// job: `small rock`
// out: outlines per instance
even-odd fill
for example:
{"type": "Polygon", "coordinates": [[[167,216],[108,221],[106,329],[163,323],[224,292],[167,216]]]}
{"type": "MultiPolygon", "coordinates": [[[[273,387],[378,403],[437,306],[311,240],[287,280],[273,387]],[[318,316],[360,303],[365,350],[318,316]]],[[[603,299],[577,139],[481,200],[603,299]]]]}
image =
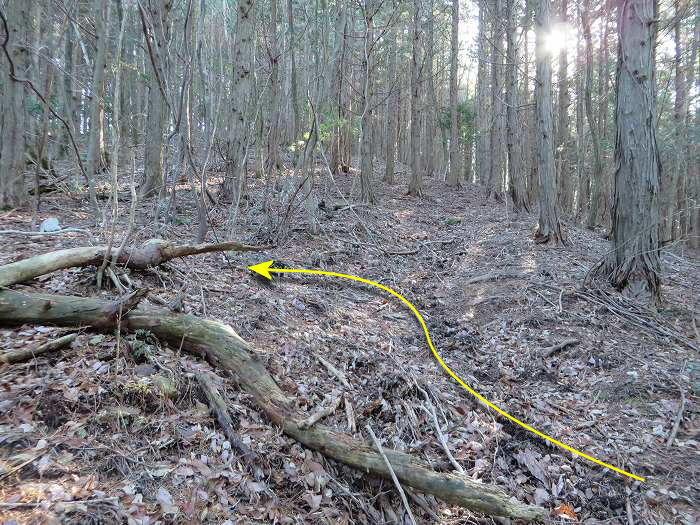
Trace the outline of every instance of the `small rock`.
{"type": "Polygon", "coordinates": [[[39,232],[53,232],[61,230],[60,224],[57,218],[53,217],[49,217],[42,222],[39,228],[39,232]]]}
{"type": "Polygon", "coordinates": [[[139,376],[146,377],[150,376],[156,373],[156,368],[149,364],[141,364],[136,366],[134,370],[135,374],[139,376]]]}

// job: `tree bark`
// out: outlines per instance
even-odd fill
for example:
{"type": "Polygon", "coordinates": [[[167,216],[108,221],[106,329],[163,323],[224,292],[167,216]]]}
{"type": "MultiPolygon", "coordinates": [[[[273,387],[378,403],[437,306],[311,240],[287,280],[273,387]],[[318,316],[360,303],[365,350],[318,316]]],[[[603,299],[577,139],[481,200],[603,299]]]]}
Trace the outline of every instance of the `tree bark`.
{"type": "Polygon", "coordinates": [[[165,87],[167,68],[165,61],[170,40],[170,13],[174,0],[154,0],[148,3],[147,11],[153,28],[143,37],[149,40],[150,57],[146,60],[149,74],[148,99],[148,117],[146,122],[144,156],[144,181],[139,190],[142,197],[160,193],[165,189],[164,171],[164,132],[168,114],[164,91],[165,87]]]}
{"type": "Polygon", "coordinates": [[[396,154],[397,133],[399,113],[399,95],[400,91],[399,80],[399,76],[397,73],[398,37],[399,33],[396,28],[392,28],[389,38],[389,52],[388,81],[391,83],[390,88],[391,89],[387,103],[386,128],[386,145],[385,172],[382,180],[388,184],[394,184],[394,178],[396,154]]]}
{"type": "MultiPolygon", "coordinates": [[[[556,157],[558,196],[561,209],[568,213],[571,206],[571,199],[573,194],[569,169],[568,147],[569,143],[569,110],[570,102],[568,72],[568,56],[569,48],[563,45],[559,55],[558,84],[558,120],[557,124],[556,157]]],[[[568,23],[568,0],[561,0],[561,23],[568,23]]]]}
{"type": "Polygon", "coordinates": [[[270,90],[271,90],[268,119],[269,123],[265,168],[269,176],[278,171],[282,168],[282,162],[280,156],[280,96],[279,65],[280,53],[278,47],[277,25],[278,21],[278,0],[270,0],[270,19],[269,32],[270,44],[269,55],[271,71],[270,76],[270,90]]]}
{"type": "Polygon", "coordinates": [[[245,186],[246,168],[245,164],[249,118],[249,106],[253,76],[253,44],[255,24],[255,0],[240,0],[237,7],[236,30],[233,50],[233,81],[230,98],[231,110],[231,116],[229,130],[229,145],[225,179],[223,189],[223,194],[235,203],[241,198],[245,186]]]}
{"type": "Polygon", "coordinates": [[[592,41],[589,16],[590,10],[590,0],[585,0],[581,13],[582,28],[586,46],[586,76],[584,92],[584,100],[585,110],[591,136],[594,158],[593,172],[590,181],[590,205],[586,225],[589,229],[593,229],[598,222],[599,208],[602,200],[603,168],[601,156],[598,128],[593,115],[592,102],[593,62],[592,41]]]}
{"type": "Polygon", "coordinates": [[[544,41],[551,28],[550,0],[539,0],[536,18],[536,54],[537,58],[536,81],[537,145],[539,189],[539,220],[535,238],[536,242],[540,243],[553,242],[558,244],[564,242],[557,209],[556,178],[553,144],[552,91],[552,79],[551,54],[545,47],[544,41]]]}
{"type": "Polygon", "coordinates": [[[106,51],[108,37],[109,17],[112,3],[108,0],[95,0],[94,7],[96,35],[97,40],[91,89],[89,134],[86,164],[86,171],[88,179],[89,194],[90,202],[95,213],[99,213],[99,207],[97,201],[95,183],[95,175],[97,168],[101,163],[102,123],[102,114],[104,110],[104,79],[106,63],[106,51]]]}
{"type": "Polygon", "coordinates": [[[611,281],[618,289],[623,289],[632,283],[641,283],[657,302],[660,298],[660,275],[661,271],[659,229],[660,212],[659,207],[660,165],[655,132],[656,115],[655,66],[653,58],[655,28],[654,0],[623,0],[619,10],[618,27],[619,44],[618,49],[616,118],[617,128],[615,151],[615,179],[612,218],[612,231],[614,251],[607,265],[611,281]]]}
{"type": "Polygon", "coordinates": [[[414,5],[412,35],[412,50],[411,73],[410,90],[411,88],[411,120],[410,143],[411,175],[409,180],[408,195],[419,197],[422,196],[422,169],[420,163],[420,115],[419,111],[420,97],[419,70],[420,56],[420,21],[421,13],[420,8],[421,0],[414,0],[414,5]]]}
{"type": "Polygon", "coordinates": [[[491,75],[491,107],[489,139],[489,170],[485,188],[486,200],[495,195],[496,200],[500,200],[502,189],[503,165],[502,144],[500,140],[503,115],[502,110],[503,91],[501,83],[503,56],[502,5],[501,0],[493,0],[493,10],[491,18],[492,36],[491,75]]]}
{"type": "Polygon", "coordinates": [[[506,0],[506,15],[507,19],[506,42],[507,48],[506,57],[506,140],[510,198],[515,211],[529,211],[528,201],[525,186],[524,174],[519,170],[518,140],[517,107],[517,89],[516,69],[518,58],[516,44],[516,27],[515,20],[517,3],[513,0],[506,0]]]}
{"type": "Polygon", "coordinates": [[[423,113],[425,129],[423,151],[423,160],[424,172],[427,177],[433,177],[435,169],[434,138],[437,130],[435,114],[439,111],[436,98],[434,76],[434,56],[435,52],[434,31],[434,0],[427,0],[426,13],[426,26],[423,69],[425,77],[426,104],[431,104],[433,108],[427,108],[423,113]]]}
{"type": "MultiPolygon", "coordinates": [[[[371,444],[319,424],[307,429],[302,428],[305,414],[299,412],[295,405],[281,389],[267,371],[251,345],[245,341],[228,325],[153,307],[125,305],[87,298],[8,291],[0,291],[0,323],[11,325],[37,322],[62,326],[90,326],[99,330],[112,330],[118,327],[124,330],[147,330],[169,344],[206,359],[214,366],[232,373],[242,389],[252,396],[258,406],[270,420],[292,438],[326,456],[373,475],[389,478],[390,472],[382,457],[371,444]]],[[[401,482],[420,491],[433,495],[450,503],[488,514],[527,520],[543,519],[547,513],[543,508],[522,504],[494,486],[480,483],[459,475],[435,472],[427,465],[400,451],[385,449],[384,452],[394,472],[401,482]]]]}
{"type": "Polygon", "coordinates": [[[372,95],[373,91],[373,80],[372,75],[373,71],[372,56],[374,45],[373,19],[377,11],[374,0],[365,0],[363,8],[365,27],[362,52],[362,64],[363,70],[361,100],[362,109],[360,135],[360,202],[374,204],[376,200],[371,184],[371,179],[373,171],[373,158],[371,144],[371,135],[373,107],[372,95]]]}
{"type": "MultiPolygon", "coordinates": [[[[0,118],[2,137],[0,137],[0,209],[23,207],[28,201],[28,194],[24,179],[25,130],[27,126],[27,117],[24,107],[24,83],[13,81],[10,71],[11,66],[4,54],[0,53],[0,62],[2,90],[0,94],[1,110],[0,118]]],[[[6,13],[8,34],[0,38],[7,39],[5,44],[16,71],[25,71],[29,60],[28,51],[26,47],[29,37],[29,4],[24,0],[8,0],[6,13]]]]}
{"type": "Polygon", "coordinates": [[[487,46],[486,11],[485,2],[479,2],[478,59],[476,98],[476,159],[475,163],[476,171],[476,181],[485,186],[489,177],[491,160],[489,154],[490,146],[488,117],[489,113],[488,102],[488,82],[489,68],[487,46]]]}
{"type": "Polygon", "coordinates": [[[458,84],[459,40],[459,0],[452,0],[452,11],[451,15],[452,25],[450,55],[450,85],[449,89],[450,105],[450,134],[449,157],[449,173],[447,179],[447,186],[460,187],[460,154],[459,131],[458,84]]]}

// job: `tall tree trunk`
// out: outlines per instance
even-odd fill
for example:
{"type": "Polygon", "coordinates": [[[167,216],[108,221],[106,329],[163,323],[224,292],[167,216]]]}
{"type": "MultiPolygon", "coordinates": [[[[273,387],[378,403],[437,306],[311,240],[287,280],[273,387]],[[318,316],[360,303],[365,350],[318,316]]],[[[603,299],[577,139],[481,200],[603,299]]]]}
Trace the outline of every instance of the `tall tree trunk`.
{"type": "Polygon", "coordinates": [[[164,172],[164,134],[168,112],[164,93],[168,66],[165,62],[170,38],[170,12],[172,8],[173,0],[154,0],[148,3],[147,13],[152,26],[144,38],[149,39],[149,55],[146,60],[149,73],[148,100],[148,117],[146,121],[144,160],[144,181],[140,189],[141,197],[162,193],[165,187],[164,172]]]}
{"type": "MultiPolygon", "coordinates": [[[[521,152],[521,171],[526,182],[527,202],[530,208],[537,198],[538,188],[536,157],[536,114],[530,75],[530,47],[528,38],[523,38],[523,79],[520,100],[521,104],[530,104],[530,108],[523,112],[520,121],[521,128],[528,131],[522,139],[521,152]]],[[[525,0],[524,13],[522,23],[522,34],[528,35],[532,26],[534,9],[533,4],[534,0],[525,0]]]]}
{"type": "MultiPolygon", "coordinates": [[[[688,235],[690,247],[700,248],[700,171],[698,167],[700,163],[700,147],[697,142],[688,140],[685,147],[686,167],[686,176],[688,183],[687,196],[688,194],[689,222],[688,235]]],[[[700,43],[700,0],[695,1],[695,20],[688,66],[687,87],[693,86],[695,93],[700,93],[700,66],[698,62],[698,47],[700,43]]],[[[695,130],[700,129],[700,105],[696,104],[695,119],[696,117],[695,130]]],[[[693,116],[689,108],[686,112],[686,129],[690,129],[693,116]]]]}
{"type": "Polygon", "coordinates": [[[485,188],[486,200],[493,195],[500,201],[502,188],[503,166],[502,144],[500,140],[501,131],[503,90],[501,84],[501,78],[503,58],[503,36],[501,15],[502,11],[501,0],[493,0],[493,10],[491,19],[492,33],[491,82],[491,103],[489,151],[490,163],[490,168],[485,188]]]}
{"type": "Polygon", "coordinates": [[[253,43],[255,23],[255,0],[239,0],[237,8],[237,17],[233,56],[233,81],[230,99],[231,109],[231,117],[229,131],[229,146],[226,177],[223,190],[224,195],[237,204],[244,190],[246,173],[246,156],[247,136],[249,129],[249,109],[252,83],[253,79],[253,43]]]}
{"type": "Polygon", "coordinates": [[[479,2],[478,60],[476,103],[476,181],[485,185],[489,177],[491,159],[489,155],[490,146],[489,137],[488,79],[489,69],[489,63],[487,51],[487,27],[485,2],[479,2]]]}
{"type": "Polygon", "coordinates": [[[655,28],[654,0],[622,0],[618,17],[618,46],[615,163],[614,192],[612,215],[612,233],[614,249],[606,270],[613,284],[620,290],[632,283],[641,283],[656,301],[660,299],[660,273],[659,206],[660,164],[655,133],[656,114],[655,69],[653,58],[655,28]]]}
{"type": "MultiPolygon", "coordinates": [[[[65,72],[62,85],[63,91],[63,104],[65,119],[71,128],[71,132],[75,134],[75,110],[73,88],[74,64],[73,60],[74,46],[74,41],[70,26],[68,26],[64,35],[64,62],[65,72]]],[[[69,131],[64,127],[60,153],[62,157],[68,157],[71,151],[70,144],[69,131]]]]}
{"type": "Polygon", "coordinates": [[[363,76],[361,100],[362,108],[360,136],[360,202],[375,204],[376,200],[371,185],[371,180],[373,169],[373,158],[371,146],[371,136],[373,105],[373,83],[372,74],[373,70],[372,57],[374,42],[373,19],[377,11],[374,0],[365,0],[363,9],[365,26],[362,56],[363,76]]]}
{"type": "Polygon", "coordinates": [[[5,6],[8,28],[7,45],[12,64],[9,63],[4,53],[0,53],[0,80],[3,89],[0,95],[0,130],[2,134],[0,138],[0,210],[7,208],[16,208],[24,206],[28,200],[28,194],[24,181],[25,155],[25,130],[27,126],[27,117],[24,107],[24,83],[15,81],[11,77],[12,73],[18,77],[23,78],[30,60],[26,45],[30,42],[29,27],[29,5],[23,0],[9,0],[5,6]]]}
{"type": "Polygon", "coordinates": [[[564,243],[557,208],[556,180],[553,140],[552,77],[551,54],[545,47],[546,36],[551,32],[550,0],[539,0],[536,18],[536,88],[535,93],[537,117],[537,144],[539,191],[539,220],[535,238],[536,242],[541,243],[551,242],[558,243],[564,243]]]}
{"type": "Polygon", "coordinates": [[[108,38],[108,24],[111,8],[111,0],[95,0],[94,7],[97,44],[93,70],[93,75],[91,88],[90,115],[90,128],[86,164],[86,170],[88,181],[90,202],[96,214],[100,210],[97,202],[95,184],[95,173],[100,161],[100,147],[102,128],[101,119],[104,103],[104,78],[106,62],[106,49],[108,38]]]}
{"type": "Polygon", "coordinates": [[[298,84],[296,60],[295,47],[295,32],[294,21],[293,4],[292,0],[287,0],[288,35],[288,39],[290,62],[290,87],[291,91],[290,95],[293,115],[292,123],[291,142],[294,143],[297,139],[301,123],[301,119],[298,90],[298,84]]]}
{"type": "MultiPolygon", "coordinates": [[[[579,217],[582,212],[588,208],[590,179],[585,167],[585,143],[584,102],[584,89],[586,70],[582,71],[580,66],[584,63],[584,55],[580,31],[577,36],[576,61],[577,66],[576,79],[576,176],[577,183],[576,216],[579,217]]],[[[581,14],[579,5],[577,5],[577,20],[580,20],[581,14]]]]}
{"type": "Polygon", "coordinates": [[[334,76],[332,80],[333,92],[334,117],[335,121],[332,121],[331,152],[330,168],[333,173],[337,172],[342,165],[344,169],[349,167],[349,159],[345,158],[346,142],[348,137],[346,117],[347,108],[346,99],[347,87],[346,68],[348,64],[347,56],[348,52],[348,8],[345,2],[337,1],[336,6],[335,39],[333,65],[334,69],[334,76]]]}
{"type": "Polygon", "coordinates": [[[507,19],[506,42],[507,46],[506,65],[506,135],[507,159],[510,197],[515,211],[529,211],[528,202],[525,187],[525,180],[524,175],[519,169],[519,158],[517,147],[519,143],[517,117],[517,91],[516,68],[518,59],[516,45],[516,27],[515,23],[516,11],[516,2],[512,0],[506,0],[506,15],[507,19]]]}
{"type": "Polygon", "coordinates": [[[280,155],[280,97],[279,63],[280,55],[278,44],[277,26],[278,22],[278,0],[270,0],[269,51],[270,67],[271,67],[269,87],[270,91],[269,118],[269,127],[267,135],[266,163],[265,170],[269,176],[273,173],[279,171],[282,166],[280,155]]]}
{"type": "Polygon", "coordinates": [[[420,18],[421,14],[420,9],[421,0],[414,0],[413,26],[412,29],[412,52],[410,88],[411,92],[411,131],[410,142],[411,174],[409,182],[408,193],[410,195],[419,197],[422,196],[422,171],[420,163],[420,116],[419,112],[420,96],[419,72],[420,64],[420,18]]]}
{"type": "Polygon", "coordinates": [[[459,0],[452,0],[452,25],[450,55],[450,86],[449,90],[450,104],[450,134],[449,157],[449,174],[447,180],[447,186],[460,186],[460,160],[458,94],[459,30],[459,0]]]}
{"type": "Polygon", "coordinates": [[[435,115],[439,109],[437,105],[434,77],[434,0],[427,0],[426,13],[426,29],[424,53],[424,64],[426,99],[433,107],[423,112],[425,128],[424,141],[424,163],[425,175],[429,177],[433,177],[435,169],[434,140],[437,129],[435,115]]]}
{"type": "Polygon", "coordinates": [[[397,73],[398,37],[399,32],[396,28],[392,28],[389,37],[389,47],[388,81],[390,84],[390,91],[387,103],[386,128],[386,146],[385,171],[383,179],[387,184],[393,184],[394,180],[397,134],[399,111],[399,96],[400,92],[399,77],[397,73]]]}
{"type": "Polygon", "coordinates": [[[675,3],[674,43],[675,48],[674,65],[674,73],[675,95],[672,121],[674,133],[674,162],[670,162],[665,179],[662,183],[662,193],[665,201],[662,237],[663,242],[673,241],[678,238],[680,222],[684,214],[682,210],[678,213],[683,201],[683,178],[681,174],[683,169],[685,142],[686,91],[685,84],[685,65],[682,58],[682,44],[681,37],[682,17],[679,11],[679,4],[675,3]]]}
{"type": "Polygon", "coordinates": [[[582,26],[586,49],[586,77],[584,91],[584,99],[585,111],[590,131],[594,157],[593,171],[590,180],[590,205],[586,225],[590,230],[597,226],[599,215],[599,209],[602,200],[603,170],[597,124],[593,115],[592,103],[593,61],[592,40],[589,13],[590,15],[590,0],[584,0],[581,16],[582,26]]]}
{"type": "MultiPolygon", "coordinates": [[[[556,156],[558,195],[560,206],[565,212],[570,210],[571,204],[572,191],[568,157],[569,133],[569,119],[568,110],[570,103],[568,73],[568,54],[569,50],[567,46],[562,46],[559,55],[558,86],[558,120],[557,127],[556,156]]],[[[567,11],[568,7],[568,0],[561,0],[561,23],[567,23],[568,17],[567,11]]]]}

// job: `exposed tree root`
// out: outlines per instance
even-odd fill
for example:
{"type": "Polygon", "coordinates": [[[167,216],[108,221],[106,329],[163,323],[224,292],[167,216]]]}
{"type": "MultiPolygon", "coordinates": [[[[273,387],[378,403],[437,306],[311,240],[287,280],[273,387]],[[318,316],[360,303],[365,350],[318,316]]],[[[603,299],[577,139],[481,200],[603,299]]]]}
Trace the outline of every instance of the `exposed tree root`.
{"type": "MultiPolygon", "coordinates": [[[[4,266],[0,266],[0,286],[8,286],[26,281],[55,271],[74,267],[97,266],[101,264],[108,246],[72,248],[56,251],[21,260],[4,266]]],[[[176,245],[160,239],[154,239],[147,242],[141,247],[124,249],[119,256],[116,263],[135,269],[142,269],[153,267],[175,258],[191,255],[223,251],[263,251],[271,246],[253,246],[235,242],[228,242],[212,244],[176,245]]]]}
{"type": "MultiPolygon", "coordinates": [[[[123,304],[87,298],[7,291],[0,291],[0,324],[38,323],[65,326],[90,326],[104,330],[114,330],[118,325],[125,330],[145,329],[174,346],[205,358],[214,366],[232,372],[241,388],[252,396],[258,406],[274,424],[279,425],[286,434],[308,447],[317,450],[326,456],[371,474],[389,478],[390,472],[383,458],[371,444],[319,424],[307,429],[300,428],[305,415],[297,410],[293,401],[286,397],[257,357],[252,346],[241,338],[231,327],[221,323],[148,306],[137,306],[129,310],[123,308],[123,304]],[[123,317],[114,316],[114,311],[122,311],[123,317]]],[[[497,487],[480,483],[459,475],[435,472],[427,465],[402,452],[384,448],[384,453],[400,482],[421,492],[428,493],[448,502],[491,515],[504,516],[525,520],[544,519],[544,508],[524,504],[509,496],[497,487]]],[[[100,262],[101,249],[82,248],[75,251],[65,250],[60,265],[52,262],[61,252],[33,258],[0,268],[1,283],[18,282],[55,269],[68,267],[67,260],[100,262]],[[16,268],[14,272],[7,270],[8,266],[16,268]]],[[[152,253],[133,250],[123,259],[138,267],[151,266],[164,257],[207,251],[206,247],[176,247],[159,245],[152,253]]]]}

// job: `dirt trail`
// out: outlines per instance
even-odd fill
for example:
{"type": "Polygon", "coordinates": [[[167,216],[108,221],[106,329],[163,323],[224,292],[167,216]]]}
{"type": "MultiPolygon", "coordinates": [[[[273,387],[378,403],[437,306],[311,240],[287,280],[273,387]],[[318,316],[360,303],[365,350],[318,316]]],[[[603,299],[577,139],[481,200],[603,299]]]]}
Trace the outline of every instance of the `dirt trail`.
{"type": "MultiPolygon", "coordinates": [[[[674,341],[653,336],[576,293],[587,270],[606,252],[601,234],[567,225],[568,247],[537,246],[532,239],[535,216],[515,216],[501,204],[485,203],[475,187],[455,192],[434,183],[420,202],[403,195],[404,185],[378,185],[379,206],[331,211],[330,198],[321,214],[321,237],[310,238],[299,224],[279,246],[265,253],[210,254],[176,261],[147,272],[126,272],[133,286],[148,286],[155,300],[230,323],[256,346],[278,383],[311,412],[327,397],[343,391],[352,406],[358,433],[369,423],[383,443],[427,458],[437,469],[452,469],[436,436],[432,408],[456,460],[472,478],[499,484],[519,499],[551,507],[555,521],[567,514],[587,523],[644,522],[694,523],[693,502],[698,500],[697,423],[700,361],[696,353],[674,341]],[[355,275],[386,284],[409,299],[424,316],[435,345],[449,367],[489,400],[545,433],[595,457],[648,478],[646,483],[635,482],[552,446],[480,405],[435,362],[412,313],[389,295],[364,285],[311,276],[281,276],[268,283],[251,275],[246,266],[274,258],[278,267],[321,269],[355,275]],[[682,423],[670,449],[665,444],[681,405],[681,390],[685,399],[682,423]],[[579,341],[544,358],[543,351],[571,337],[579,341]],[[323,361],[342,371],[352,388],[344,387],[323,361]]],[[[366,478],[305,450],[263,420],[227,378],[220,379],[241,437],[265,462],[266,479],[254,480],[238,463],[199,395],[193,373],[210,367],[160,345],[146,334],[119,338],[85,333],[69,350],[27,364],[3,366],[0,401],[0,474],[22,454],[39,458],[1,483],[0,501],[84,499],[103,493],[104,503],[0,510],[18,520],[51,516],[61,519],[97,513],[154,519],[177,508],[177,520],[218,523],[231,511],[247,523],[378,523],[385,505],[401,515],[401,504],[391,484],[366,478]],[[177,395],[163,399],[153,381],[155,375],[176,379],[177,395]]],[[[664,304],[654,319],[694,339],[692,320],[700,311],[700,263],[677,251],[665,253],[664,304]]],[[[0,263],[60,248],[87,245],[80,233],[31,240],[17,235],[3,237],[0,263]]],[[[138,238],[193,239],[195,210],[183,205],[175,222],[159,230],[151,222],[151,202],[138,209],[138,238]]],[[[92,268],[55,273],[31,285],[51,292],[112,296],[114,291],[96,292],[92,268]]],[[[268,222],[258,209],[263,191],[259,181],[251,181],[251,209],[242,214],[236,240],[253,243],[270,241],[268,222]]],[[[82,202],[48,196],[46,216],[57,216],[64,226],[90,228],[89,210],[82,202]]],[[[0,344],[8,348],[40,343],[60,332],[50,327],[0,330],[0,344]]],[[[444,523],[463,523],[470,513],[427,498],[421,502],[444,523]]],[[[0,215],[0,229],[29,229],[30,218],[16,213],[0,215]]],[[[347,431],[349,418],[342,407],[323,422],[347,431]]],[[[221,241],[227,211],[211,211],[218,236],[221,241]]],[[[413,512],[423,524],[436,520],[412,499],[413,512]]],[[[353,179],[338,180],[346,193],[353,179]]]]}

